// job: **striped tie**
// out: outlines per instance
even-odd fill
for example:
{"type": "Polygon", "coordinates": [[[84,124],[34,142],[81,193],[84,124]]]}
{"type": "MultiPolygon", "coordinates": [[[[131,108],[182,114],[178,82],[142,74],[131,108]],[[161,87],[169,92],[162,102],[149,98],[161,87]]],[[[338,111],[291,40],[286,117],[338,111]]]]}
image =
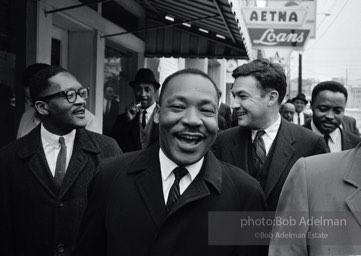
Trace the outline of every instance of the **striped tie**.
{"type": "Polygon", "coordinates": [[[189,171],[185,168],[181,167],[178,167],[173,170],[173,171],[175,178],[174,182],[169,192],[168,198],[166,206],[168,213],[172,208],[180,196],[180,193],[179,182],[188,172],[189,171]]]}
{"type": "Polygon", "coordinates": [[[263,130],[258,130],[256,134],[255,138],[253,142],[254,156],[254,166],[256,170],[256,173],[258,173],[262,168],[266,158],[266,152],[264,142],[262,138],[262,137],[265,133],[265,131],[263,130]]]}

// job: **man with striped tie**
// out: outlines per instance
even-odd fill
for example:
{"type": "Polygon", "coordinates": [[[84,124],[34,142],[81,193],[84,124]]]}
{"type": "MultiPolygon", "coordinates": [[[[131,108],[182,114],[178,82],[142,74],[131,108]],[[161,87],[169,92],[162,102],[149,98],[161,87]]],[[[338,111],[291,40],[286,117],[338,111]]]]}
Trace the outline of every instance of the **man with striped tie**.
{"type": "Polygon", "coordinates": [[[264,248],[257,246],[239,246],[235,244],[227,246],[209,245],[208,214],[212,211],[261,211],[266,208],[262,190],[257,181],[241,170],[217,160],[210,150],[218,132],[218,97],[216,85],[207,74],[195,69],[185,69],[172,74],[164,81],[159,101],[153,120],[159,124],[159,143],[141,151],[127,153],[102,165],[90,191],[89,204],[81,228],[79,239],[74,256],[123,255],[141,256],[150,255],[158,256],[193,255],[223,256],[231,255],[265,255],[264,248]]]}
{"type": "Polygon", "coordinates": [[[254,60],[235,69],[232,74],[235,80],[231,89],[234,99],[231,105],[238,118],[238,126],[219,133],[213,148],[215,155],[222,160],[245,170],[259,181],[265,192],[269,210],[276,209],[282,187],[292,166],[299,158],[326,152],[326,146],[323,138],[302,127],[289,122],[280,116],[279,110],[287,89],[286,77],[283,69],[280,65],[264,60],[254,60]]]}

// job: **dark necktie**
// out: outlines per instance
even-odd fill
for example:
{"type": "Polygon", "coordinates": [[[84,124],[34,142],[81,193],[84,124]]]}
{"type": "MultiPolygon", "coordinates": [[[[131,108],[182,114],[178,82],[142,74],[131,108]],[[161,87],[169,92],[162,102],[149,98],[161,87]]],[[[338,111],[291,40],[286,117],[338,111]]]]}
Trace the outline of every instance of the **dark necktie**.
{"type": "Polygon", "coordinates": [[[174,182],[169,192],[166,207],[168,211],[169,212],[172,208],[180,196],[180,193],[179,182],[188,172],[189,171],[185,168],[181,167],[178,167],[173,170],[173,171],[175,178],[174,182]]]}
{"type": "Polygon", "coordinates": [[[54,178],[54,182],[57,188],[59,189],[61,186],[65,175],[66,167],[66,160],[67,148],[65,142],[64,137],[59,137],[60,150],[57,158],[56,165],[55,173],[54,178]]]}
{"type": "Polygon", "coordinates": [[[330,151],[329,144],[328,143],[330,139],[330,135],[329,134],[325,134],[324,137],[324,139],[326,143],[326,145],[329,151],[330,151]]]}
{"type": "Polygon", "coordinates": [[[256,134],[255,138],[253,142],[254,156],[254,166],[257,172],[259,172],[262,168],[266,158],[266,152],[264,142],[262,137],[265,133],[265,131],[263,130],[258,130],[256,134]]]}
{"type": "Polygon", "coordinates": [[[141,124],[143,128],[144,129],[146,125],[146,116],[147,112],[145,108],[142,113],[142,123],[141,124]]]}
{"type": "Polygon", "coordinates": [[[298,118],[297,116],[298,124],[299,125],[301,125],[300,114],[298,112],[298,118]]]}

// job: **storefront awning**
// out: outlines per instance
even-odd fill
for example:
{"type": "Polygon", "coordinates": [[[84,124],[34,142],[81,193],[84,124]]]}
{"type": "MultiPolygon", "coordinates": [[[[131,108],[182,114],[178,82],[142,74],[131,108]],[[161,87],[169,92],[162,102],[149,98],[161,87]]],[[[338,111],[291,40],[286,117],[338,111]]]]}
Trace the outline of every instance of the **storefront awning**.
{"type": "Polygon", "coordinates": [[[232,10],[232,4],[227,0],[136,0],[146,11],[146,27],[151,29],[145,31],[142,36],[146,42],[145,57],[189,57],[206,58],[248,59],[248,57],[237,20],[232,10]]]}

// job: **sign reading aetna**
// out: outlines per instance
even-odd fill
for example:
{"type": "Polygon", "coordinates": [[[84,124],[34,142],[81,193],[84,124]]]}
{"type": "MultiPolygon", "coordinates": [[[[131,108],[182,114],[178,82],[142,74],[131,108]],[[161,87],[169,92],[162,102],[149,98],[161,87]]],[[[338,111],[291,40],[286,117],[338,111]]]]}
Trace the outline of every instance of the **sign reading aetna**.
{"type": "Polygon", "coordinates": [[[289,47],[303,47],[310,31],[311,30],[299,29],[285,29],[263,28],[248,28],[248,30],[253,46],[266,46],[289,47]]]}

